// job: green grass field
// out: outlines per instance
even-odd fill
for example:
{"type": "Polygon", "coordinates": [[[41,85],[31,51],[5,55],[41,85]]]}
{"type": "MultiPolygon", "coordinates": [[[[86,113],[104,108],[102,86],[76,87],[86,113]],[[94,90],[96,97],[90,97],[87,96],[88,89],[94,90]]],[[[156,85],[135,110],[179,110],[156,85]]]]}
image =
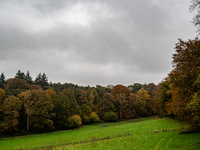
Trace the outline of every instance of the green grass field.
{"type": "Polygon", "coordinates": [[[113,123],[103,123],[83,126],[83,128],[74,130],[70,130],[48,133],[44,134],[30,135],[20,137],[4,138],[0,139],[0,150],[13,149],[39,149],[43,150],[45,149],[64,150],[62,149],[71,150],[106,150],[104,149],[113,150],[120,150],[124,149],[131,150],[137,149],[142,150],[142,149],[147,150],[147,149],[162,150],[167,149],[171,150],[175,149],[186,150],[200,150],[200,134],[180,134],[181,130],[186,129],[190,126],[169,118],[156,119],[154,118],[144,118],[142,119],[136,119],[113,123]],[[162,132],[166,128],[169,130],[166,132],[162,132]],[[157,128],[158,133],[153,132],[157,128]]]}

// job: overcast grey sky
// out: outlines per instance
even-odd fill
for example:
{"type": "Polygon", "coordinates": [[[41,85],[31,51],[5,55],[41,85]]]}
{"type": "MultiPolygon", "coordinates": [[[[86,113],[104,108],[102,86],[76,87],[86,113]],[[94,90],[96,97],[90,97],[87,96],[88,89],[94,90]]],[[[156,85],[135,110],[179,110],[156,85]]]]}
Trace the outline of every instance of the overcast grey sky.
{"type": "Polygon", "coordinates": [[[99,85],[105,86],[109,84],[118,84],[129,85],[135,83],[148,83],[152,82],[157,84],[165,78],[172,69],[172,54],[175,53],[174,46],[178,42],[178,38],[185,40],[194,39],[197,34],[197,29],[191,22],[196,12],[189,12],[190,0],[31,0],[0,0],[0,73],[3,72],[7,79],[15,76],[18,70],[26,73],[28,69],[34,80],[40,72],[46,74],[50,82],[72,83],[85,86],[88,85],[92,86],[99,85]]]}

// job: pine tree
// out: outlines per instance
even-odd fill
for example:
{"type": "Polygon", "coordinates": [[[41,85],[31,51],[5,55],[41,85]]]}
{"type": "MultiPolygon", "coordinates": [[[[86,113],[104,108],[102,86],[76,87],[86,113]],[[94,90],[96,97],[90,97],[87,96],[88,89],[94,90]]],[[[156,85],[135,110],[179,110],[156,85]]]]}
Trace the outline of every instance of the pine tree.
{"type": "Polygon", "coordinates": [[[48,79],[46,75],[45,74],[44,72],[41,76],[41,73],[38,73],[40,74],[36,77],[35,82],[37,84],[42,86],[42,87],[50,85],[48,83],[48,79]]]}
{"type": "Polygon", "coordinates": [[[18,71],[15,76],[15,78],[18,78],[25,79],[25,74],[19,70],[18,71]]]}
{"type": "Polygon", "coordinates": [[[0,77],[0,88],[4,89],[6,83],[4,73],[2,73],[0,77]]]}
{"type": "Polygon", "coordinates": [[[42,77],[41,73],[39,73],[35,80],[35,83],[39,85],[40,85],[40,84],[42,77]]]}
{"type": "Polygon", "coordinates": [[[29,70],[28,70],[25,76],[25,79],[27,83],[32,84],[32,77],[30,75],[29,70]]]}
{"type": "Polygon", "coordinates": [[[43,73],[42,76],[42,83],[43,85],[41,86],[48,86],[49,84],[48,83],[48,79],[45,73],[43,73]]]}

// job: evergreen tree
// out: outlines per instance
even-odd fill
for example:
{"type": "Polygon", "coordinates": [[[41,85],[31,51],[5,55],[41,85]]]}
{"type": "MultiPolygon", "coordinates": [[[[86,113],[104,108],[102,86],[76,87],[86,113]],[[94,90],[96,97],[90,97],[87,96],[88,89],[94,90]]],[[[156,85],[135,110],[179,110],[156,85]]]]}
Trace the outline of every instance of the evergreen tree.
{"type": "Polygon", "coordinates": [[[18,71],[15,76],[15,78],[18,78],[25,79],[25,74],[19,70],[18,71]]]}
{"type": "Polygon", "coordinates": [[[48,83],[48,79],[45,73],[43,73],[42,76],[42,83],[43,85],[41,86],[48,86],[49,84],[48,83]]]}
{"type": "Polygon", "coordinates": [[[41,81],[42,77],[41,73],[39,73],[35,80],[35,83],[39,85],[41,85],[41,81]]]}
{"type": "Polygon", "coordinates": [[[25,80],[27,83],[32,84],[32,77],[30,75],[29,70],[28,70],[25,76],[25,80]]]}
{"type": "Polygon", "coordinates": [[[38,73],[40,74],[36,77],[35,82],[37,84],[42,86],[42,87],[50,85],[48,83],[48,79],[46,75],[45,74],[44,72],[41,76],[41,73],[38,73]]]}
{"type": "Polygon", "coordinates": [[[136,94],[138,90],[139,91],[142,87],[143,86],[139,83],[134,83],[133,85],[129,85],[128,88],[132,93],[136,94]]]}
{"type": "Polygon", "coordinates": [[[6,83],[4,74],[3,72],[0,76],[0,88],[4,89],[6,83]]]}

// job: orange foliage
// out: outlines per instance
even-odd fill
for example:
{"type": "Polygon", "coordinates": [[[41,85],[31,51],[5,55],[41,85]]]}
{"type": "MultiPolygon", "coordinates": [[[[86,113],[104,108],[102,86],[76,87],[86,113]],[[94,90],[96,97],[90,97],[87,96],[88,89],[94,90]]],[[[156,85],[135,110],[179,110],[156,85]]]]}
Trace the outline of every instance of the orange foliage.
{"type": "Polygon", "coordinates": [[[0,112],[4,110],[4,108],[2,104],[2,101],[5,96],[5,91],[4,90],[0,88],[0,112]]]}
{"type": "Polygon", "coordinates": [[[167,103],[168,107],[167,111],[169,112],[167,113],[172,113],[177,117],[182,120],[191,116],[185,111],[186,106],[190,103],[190,102],[194,93],[198,92],[198,86],[194,84],[196,80],[200,73],[200,41],[197,37],[193,40],[184,41],[180,39],[179,38],[179,42],[176,45],[175,49],[176,53],[174,54],[173,55],[173,65],[174,69],[170,72],[169,76],[170,88],[169,92],[172,94],[172,103],[167,103]]]}
{"type": "Polygon", "coordinates": [[[165,103],[166,107],[166,110],[169,115],[172,113],[172,102],[167,102],[165,103]]]}
{"type": "Polygon", "coordinates": [[[118,85],[114,86],[114,87],[111,92],[111,93],[116,99],[116,95],[122,93],[126,95],[124,96],[128,97],[130,94],[131,93],[129,89],[122,85],[118,85]]]}
{"type": "Polygon", "coordinates": [[[0,105],[2,101],[5,96],[5,91],[4,90],[0,88],[0,105]]]}
{"type": "Polygon", "coordinates": [[[29,86],[29,90],[42,90],[42,87],[40,85],[34,84],[32,84],[29,86]]]}

